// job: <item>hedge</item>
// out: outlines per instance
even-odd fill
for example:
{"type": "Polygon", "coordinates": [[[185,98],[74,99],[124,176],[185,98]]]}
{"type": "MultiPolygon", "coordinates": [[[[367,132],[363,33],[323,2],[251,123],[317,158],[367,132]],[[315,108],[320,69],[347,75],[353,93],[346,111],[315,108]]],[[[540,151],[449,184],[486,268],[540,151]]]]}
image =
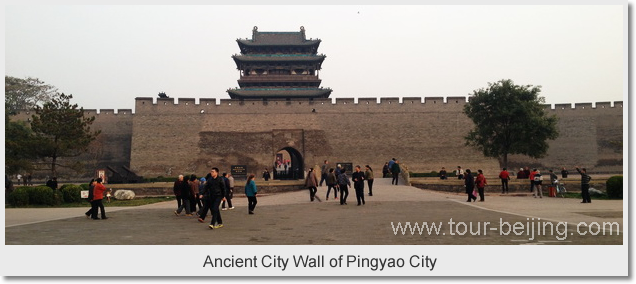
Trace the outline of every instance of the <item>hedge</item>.
{"type": "Polygon", "coordinates": [[[8,200],[11,205],[15,206],[38,205],[56,205],[61,203],[61,197],[55,194],[51,188],[47,186],[25,187],[24,186],[16,189],[8,196],[8,200]]]}
{"type": "Polygon", "coordinates": [[[65,203],[78,203],[82,201],[81,197],[81,193],[82,187],[77,185],[71,184],[65,184],[60,188],[60,192],[62,200],[65,203]]]}
{"type": "Polygon", "coordinates": [[[25,206],[29,204],[29,195],[27,191],[29,187],[18,187],[7,196],[7,201],[13,206],[25,206]]]}
{"type": "Polygon", "coordinates": [[[611,176],[606,182],[606,191],[608,195],[609,198],[616,199],[623,199],[623,176],[611,176]]]}

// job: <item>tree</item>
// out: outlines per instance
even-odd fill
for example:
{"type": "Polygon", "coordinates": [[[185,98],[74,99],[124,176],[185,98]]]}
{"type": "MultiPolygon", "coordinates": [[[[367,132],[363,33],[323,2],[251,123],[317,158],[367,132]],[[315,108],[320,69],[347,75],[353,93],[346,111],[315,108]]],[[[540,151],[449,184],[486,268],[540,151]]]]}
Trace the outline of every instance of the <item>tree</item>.
{"type": "Polygon", "coordinates": [[[53,177],[57,175],[56,166],[74,168],[76,171],[81,164],[77,162],[70,164],[65,164],[59,163],[58,158],[67,157],[75,157],[85,152],[91,141],[95,140],[101,131],[91,131],[90,126],[95,120],[94,116],[88,118],[84,116],[83,108],[78,108],[78,104],[71,104],[72,95],[64,95],[63,93],[55,96],[50,101],[43,104],[43,106],[36,106],[35,113],[32,117],[31,127],[35,135],[35,139],[38,146],[36,149],[38,156],[44,159],[50,159],[50,168],[53,177]]]}
{"type": "Polygon", "coordinates": [[[513,80],[499,80],[495,83],[488,83],[489,87],[473,91],[473,95],[464,107],[464,113],[474,122],[475,126],[465,138],[466,145],[475,147],[487,157],[499,158],[503,160],[503,166],[507,168],[508,154],[520,154],[535,158],[541,158],[547,153],[548,147],[547,140],[555,140],[559,135],[556,127],[557,119],[556,115],[547,116],[543,104],[546,100],[539,96],[541,86],[526,85],[522,86],[514,85],[513,80]]]}
{"type": "Polygon", "coordinates": [[[9,76],[5,76],[5,111],[10,114],[14,114],[18,110],[33,109],[36,105],[40,105],[51,100],[56,94],[57,90],[54,86],[48,85],[36,78],[29,77],[22,79],[9,76]]]}
{"type": "Polygon", "coordinates": [[[33,149],[38,146],[33,144],[34,140],[34,136],[32,131],[25,123],[10,121],[10,116],[5,112],[5,168],[6,174],[12,175],[22,172],[31,172],[33,169],[33,161],[36,157],[33,149]]]}

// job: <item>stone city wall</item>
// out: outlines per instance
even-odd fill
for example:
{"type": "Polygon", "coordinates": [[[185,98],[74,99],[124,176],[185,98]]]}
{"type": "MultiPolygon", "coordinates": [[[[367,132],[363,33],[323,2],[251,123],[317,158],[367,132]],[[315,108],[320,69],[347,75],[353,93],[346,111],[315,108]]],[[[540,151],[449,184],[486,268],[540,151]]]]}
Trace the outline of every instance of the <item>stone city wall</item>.
{"type": "MultiPolygon", "coordinates": [[[[379,173],[384,163],[394,156],[415,172],[437,171],[443,166],[452,171],[458,164],[465,168],[482,169],[486,172],[498,172],[500,163],[495,159],[485,158],[479,152],[464,145],[463,137],[473,125],[462,112],[466,97],[428,97],[426,98],[403,98],[401,104],[398,98],[362,98],[356,100],[350,98],[278,101],[207,99],[167,99],[137,98],[133,126],[131,168],[139,174],[146,176],[172,176],[182,173],[206,173],[213,165],[226,172],[234,164],[248,165],[248,172],[259,173],[266,167],[270,169],[276,153],[286,147],[294,148],[302,154],[306,168],[321,164],[326,159],[332,162],[349,162],[362,165],[369,164],[379,173]]],[[[560,117],[559,128],[562,134],[560,138],[550,142],[550,150],[546,158],[537,160],[514,156],[510,158],[510,165],[524,164],[541,167],[554,167],[580,165],[593,170],[597,167],[604,171],[622,172],[622,151],[617,151],[616,141],[622,142],[622,102],[616,102],[613,107],[608,103],[598,103],[595,109],[592,104],[556,105],[554,110],[546,104],[546,110],[560,117]]]]}
{"type": "MultiPolygon", "coordinates": [[[[86,176],[92,175],[95,169],[111,166],[121,172],[121,166],[128,166],[139,175],[147,177],[168,176],[193,173],[201,175],[218,166],[223,171],[229,171],[230,165],[247,165],[249,173],[259,173],[271,166],[278,151],[288,147],[297,150],[303,156],[305,169],[321,164],[325,159],[331,162],[348,162],[361,165],[369,164],[379,175],[384,163],[394,157],[408,166],[410,171],[419,172],[439,171],[444,166],[450,173],[458,165],[475,170],[481,167],[489,176],[499,171],[499,163],[496,159],[486,158],[479,152],[464,145],[463,138],[472,126],[471,122],[462,112],[467,97],[442,97],[399,98],[339,98],[335,99],[262,100],[199,99],[183,98],[178,99],[136,98],[135,114],[129,109],[85,110],[87,115],[95,115],[96,119],[92,128],[101,130],[103,134],[91,145],[90,152],[79,158],[87,163],[86,176]]],[[[513,171],[522,166],[556,169],[566,165],[572,173],[575,165],[586,166],[591,173],[623,173],[623,102],[597,102],[594,107],[591,103],[546,105],[546,111],[559,117],[559,138],[549,142],[550,148],[545,158],[533,159],[517,155],[509,156],[509,168],[513,171]]],[[[22,110],[14,119],[27,121],[31,113],[22,110]]]]}

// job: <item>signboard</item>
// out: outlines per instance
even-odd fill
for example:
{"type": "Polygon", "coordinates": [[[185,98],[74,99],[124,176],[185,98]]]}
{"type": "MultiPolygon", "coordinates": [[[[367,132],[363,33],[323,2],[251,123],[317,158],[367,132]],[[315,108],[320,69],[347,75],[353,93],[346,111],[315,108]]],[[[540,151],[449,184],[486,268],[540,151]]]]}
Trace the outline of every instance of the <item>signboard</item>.
{"type": "Polygon", "coordinates": [[[102,169],[98,169],[100,170],[96,170],[96,174],[97,178],[102,178],[103,184],[105,184],[107,183],[107,179],[106,170],[102,169]]]}
{"type": "Polygon", "coordinates": [[[230,170],[231,175],[236,176],[246,176],[247,174],[247,166],[245,165],[231,165],[231,172],[230,170]]]}
{"type": "Polygon", "coordinates": [[[337,168],[337,165],[341,165],[342,167],[342,168],[346,169],[346,172],[350,174],[351,173],[353,172],[353,163],[349,163],[339,162],[335,164],[337,168]]]}

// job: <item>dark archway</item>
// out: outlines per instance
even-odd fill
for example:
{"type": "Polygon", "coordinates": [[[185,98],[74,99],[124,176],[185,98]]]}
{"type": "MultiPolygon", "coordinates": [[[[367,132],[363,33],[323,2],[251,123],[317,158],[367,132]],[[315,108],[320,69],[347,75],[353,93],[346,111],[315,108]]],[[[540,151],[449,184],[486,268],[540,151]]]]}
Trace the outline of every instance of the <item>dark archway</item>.
{"type": "Polygon", "coordinates": [[[304,161],[301,153],[297,150],[291,147],[285,147],[277,152],[273,168],[274,168],[274,179],[283,180],[289,180],[304,179],[304,161]]]}

